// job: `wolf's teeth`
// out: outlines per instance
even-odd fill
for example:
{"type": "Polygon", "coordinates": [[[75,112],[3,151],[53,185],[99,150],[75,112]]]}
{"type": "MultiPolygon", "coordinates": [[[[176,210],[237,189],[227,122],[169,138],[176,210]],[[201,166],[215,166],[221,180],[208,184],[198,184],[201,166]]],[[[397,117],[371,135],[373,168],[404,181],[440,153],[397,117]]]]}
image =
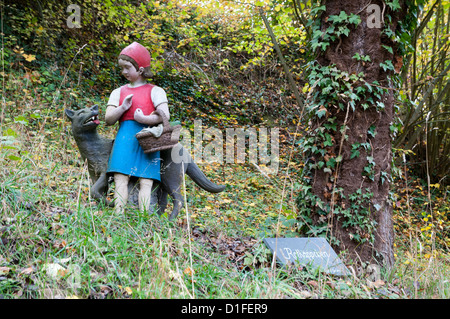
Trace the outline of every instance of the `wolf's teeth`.
{"type": "Polygon", "coordinates": [[[96,120],[98,120],[98,116],[96,115],[93,116],[85,121],[84,124],[87,124],[96,120]]]}

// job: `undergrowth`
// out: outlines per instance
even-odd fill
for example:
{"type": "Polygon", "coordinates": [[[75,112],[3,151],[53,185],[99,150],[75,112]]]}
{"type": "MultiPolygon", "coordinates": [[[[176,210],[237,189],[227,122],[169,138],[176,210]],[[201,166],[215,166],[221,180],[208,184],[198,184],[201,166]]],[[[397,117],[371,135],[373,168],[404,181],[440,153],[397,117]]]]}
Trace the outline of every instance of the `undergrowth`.
{"type": "MultiPolygon", "coordinates": [[[[186,77],[168,81],[166,85],[174,116],[180,119],[185,127],[190,127],[194,119],[201,118],[207,126],[220,128],[244,126],[257,123],[267,127],[280,127],[280,167],[276,175],[266,175],[263,167],[256,167],[247,163],[199,164],[201,168],[213,182],[228,185],[223,193],[211,194],[199,189],[190,179],[186,179],[187,207],[174,222],[168,222],[167,216],[141,215],[135,207],[128,207],[124,215],[115,215],[112,208],[100,206],[89,198],[89,183],[86,165],[82,161],[70,131],[69,123],[63,116],[65,108],[79,108],[99,103],[102,118],[107,97],[95,94],[79,84],[78,73],[72,81],[56,64],[41,63],[35,69],[18,58],[13,68],[2,74],[2,109],[0,115],[0,198],[0,297],[7,298],[370,298],[450,298],[449,218],[448,189],[439,184],[430,185],[410,176],[408,170],[399,165],[399,171],[408,172],[394,177],[392,185],[394,213],[396,263],[392,269],[371,273],[368,268],[355,269],[343,253],[341,257],[353,272],[349,277],[335,277],[306,268],[280,268],[273,263],[271,253],[263,243],[265,237],[299,237],[298,214],[295,203],[301,182],[299,177],[304,164],[298,161],[298,137],[302,130],[297,131],[298,114],[284,87],[280,96],[274,79],[264,79],[266,86],[253,84],[242,88],[234,82],[224,87],[190,83],[186,77]],[[278,97],[283,106],[279,112],[289,109],[291,113],[278,119],[267,115],[266,106],[278,103],[278,97]],[[263,109],[262,114],[246,111],[263,109]]],[[[116,129],[104,127],[103,122],[99,129],[102,134],[113,137],[116,129]]]]}
{"type": "Polygon", "coordinates": [[[124,215],[116,216],[111,208],[100,206],[89,198],[89,184],[86,166],[82,162],[65,120],[60,118],[32,117],[36,101],[2,124],[2,132],[14,132],[2,145],[0,188],[1,197],[0,232],[0,295],[4,298],[368,298],[448,298],[450,294],[448,242],[448,192],[436,187],[432,189],[432,207],[423,206],[431,199],[420,180],[408,179],[406,188],[404,175],[393,183],[395,197],[396,263],[391,271],[383,270],[374,276],[365,269],[355,269],[349,264],[354,273],[348,277],[335,277],[306,268],[285,269],[274,266],[270,252],[263,243],[262,238],[276,236],[287,237],[298,236],[294,201],[298,187],[297,176],[303,165],[295,161],[295,153],[290,157],[293,134],[281,135],[280,168],[277,175],[265,175],[254,166],[247,164],[201,164],[201,168],[211,180],[228,186],[222,194],[210,194],[197,188],[190,178],[186,179],[187,207],[174,222],[168,222],[167,216],[141,215],[135,207],[128,207],[124,215]]]}

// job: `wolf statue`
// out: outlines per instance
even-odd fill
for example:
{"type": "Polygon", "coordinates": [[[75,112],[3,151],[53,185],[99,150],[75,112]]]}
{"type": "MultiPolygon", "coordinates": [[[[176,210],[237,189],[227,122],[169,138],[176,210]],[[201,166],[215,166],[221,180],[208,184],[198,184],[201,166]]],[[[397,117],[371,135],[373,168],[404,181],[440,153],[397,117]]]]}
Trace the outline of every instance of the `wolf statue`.
{"type": "MultiPolygon", "coordinates": [[[[98,106],[95,105],[90,108],[86,108],[74,111],[66,108],[65,113],[71,122],[72,133],[83,160],[88,162],[88,169],[92,185],[90,194],[94,199],[110,206],[114,205],[106,199],[109,183],[114,179],[106,173],[107,169],[108,161],[114,140],[106,138],[98,134],[97,127],[100,123],[98,116],[98,106]]],[[[181,190],[184,174],[188,175],[197,185],[211,193],[217,193],[221,192],[225,189],[225,185],[218,185],[210,181],[193,161],[189,153],[179,143],[172,149],[160,151],[161,161],[161,183],[157,182],[153,183],[151,203],[153,209],[156,207],[158,213],[162,215],[166,208],[168,202],[167,195],[171,195],[173,202],[173,209],[169,216],[169,220],[176,218],[179,213],[184,202],[181,190]],[[171,156],[172,152],[179,155],[180,161],[173,161],[171,156]]],[[[131,178],[129,185],[129,202],[137,205],[139,183],[136,178],[131,178]]]]}

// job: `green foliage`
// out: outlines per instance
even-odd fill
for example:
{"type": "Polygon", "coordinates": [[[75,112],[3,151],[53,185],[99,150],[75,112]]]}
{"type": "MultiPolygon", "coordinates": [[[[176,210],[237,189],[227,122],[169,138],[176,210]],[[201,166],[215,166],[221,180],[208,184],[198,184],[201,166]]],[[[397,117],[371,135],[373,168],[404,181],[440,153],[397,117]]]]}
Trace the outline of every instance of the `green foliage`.
{"type": "Polygon", "coordinates": [[[330,43],[340,39],[341,36],[349,36],[351,26],[353,25],[357,26],[361,21],[360,17],[353,13],[348,15],[342,10],[339,15],[330,15],[327,21],[331,22],[331,24],[326,30],[322,32],[319,27],[321,26],[317,23],[313,29],[313,38],[311,42],[311,48],[314,50],[319,48],[324,52],[330,44],[330,43]]]}
{"type": "MultiPolygon", "coordinates": [[[[67,2],[52,2],[40,11],[36,3],[27,7],[8,4],[3,7],[5,73],[3,77],[0,148],[0,196],[2,200],[0,219],[0,295],[5,298],[78,297],[83,298],[191,298],[192,291],[199,298],[374,298],[449,297],[450,289],[446,276],[448,258],[440,254],[449,245],[448,192],[439,184],[432,184],[428,197],[425,184],[416,185],[409,198],[403,194],[411,190],[411,183],[394,185],[395,224],[399,259],[397,268],[374,286],[367,284],[362,274],[353,282],[311,272],[307,269],[282,270],[270,268],[272,257],[258,238],[270,236],[329,235],[329,219],[338,219],[357,243],[372,242],[375,223],[369,218],[379,206],[366,206],[373,193],[361,188],[349,195],[350,206],[333,206],[311,193],[314,170],[322,170],[333,177],[344,156],[329,151],[339,143],[333,137],[338,130],[347,140],[346,126],[338,127],[335,110],[353,110],[360,103],[365,110],[383,110],[381,98],[386,90],[378,82],[366,83],[363,74],[348,74],[335,68],[309,64],[306,74],[309,78],[303,92],[309,97],[309,118],[322,124],[303,138],[301,144],[307,158],[305,163],[287,163],[291,143],[283,141],[280,174],[267,179],[247,165],[203,166],[205,172],[226,181],[229,190],[218,197],[199,191],[187,180],[190,229],[186,228],[185,214],[177,223],[167,223],[162,217],[143,215],[132,209],[125,216],[115,216],[112,210],[89,201],[89,180],[61,111],[66,107],[76,108],[105,102],[110,91],[122,81],[115,66],[118,50],[133,40],[141,41],[152,49],[154,80],[168,90],[174,116],[188,122],[201,116],[221,127],[260,121],[263,113],[282,114],[288,132],[293,107],[289,102],[289,91],[283,83],[279,65],[273,57],[270,39],[253,7],[245,4],[242,14],[233,14],[207,2],[198,8],[171,1],[149,2],[86,1],[82,6],[83,27],[79,30],[64,28],[67,2]],[[291,198],[297,197],[298,207],[279,202],[286,165],[290,166],[291,198]],[[80,266],[82,287],[75,291],[66,285],[73,274],[67,263],[80,266]],[[48,278],[45,265],[57,263],[64,268],[57,281],[48,278]],[[424,248],[413,252],[407,246],[411,235],[424,248]],[[299,185],[295,174],[302,173],[304,183],[299,185]],[[265,110],[272,104],[278,105],[276,110],[265,110]],[[187,256],[193,255],[192,266],[187,256]]],[[[278,0],[267,7],[283,53],[294,66],[292,72],[297,80],[302,79],[305,37],[311,36],[312,22],[304,28],[290,20],[296,11],[278,0]]],[[[341,14],[331,17],[337,23],[327,36],[336,43],[351,30],[357,18],[341,14]]],[[[353,144],[352,156],[365,156],[364,176],[373,179],[374,169],[368,140],[353,144]]],[[[325,6],[307,7],[317,2],[303,1],[303,12],[313,17],[323,11],[325,6]]],[[[355,63],[370,63],[372,57],[354,54],[355,63]]],[[[386,29],[385,34],[402,41],[407,38],[386,29]]],[[[331,196],[344,197],[343,189],[334,189],[331,196]]],[[[403,133],[401,123],[394,123],[391,130],[403,133]]],[[[380,172],[383,182],[393,180],[387,172],[380,172]]],[[[395,10],[396,1],[388,1],[386,10],[395,10]]],[[[374,125],[367,132],[369,138],[378,134],[374,125]]],[[[430,116],[428,124],[438,122],[437,113],[430,116]]],[[[423,51],[428,40],[416,45],[423,51]]],[[[393,46],[383,46],[386,51],[393,54],[393,46]]],[[[414,24],[421,19],[407,16],[414,24]]],[[[424,129],[423,121],[414,126],[424,129]]],[[[102,126],[102,133],[113,134],[102,126]]],[[[410,52],[406,44],[400,49],[410,52]]],[[[397,68],[396,59],[389,62],[397,68]]],[[[391,65],[384,60],[387,71],[391,65]]],[[[405,23],[402,28],[412,29],[405,23]]]]}
{"type": "MultiPolygon", "coordinates": [[[[70,14],[66,10],[68,2],[50,1],[48,7],[43,10],[36,4],[22,8],[15,4],[4,5],[5,35],[4,39],[5,55],[5,71],[24,71],[24,75],[45,84],[39,87],[36,93],[45,96],[49,104],[48,114],[55,112],[58,101],[68,98],[72,107],[77,108],[93,102],[104,105],[111,91],[124,83],[117,66],[117,56],[121,49],[133,41],[138,41],[150,49],[152,57],[153,83],[167,88],[170,100],[180,120],[191,121],[193,109],[199,107],[202,113],[213,116],[212,110],[234,117],[245,123],[260,123],[267,114],[274,116],[282,111],[287,122],[294,117],[295,110],[267,107],[276,94],[288,107],[292,103],[290,94],[282,80],[281,71],[273,53],[273,44],[259,16],[258,7],[227,2],[209,1],[202,6],[174,1],[146,2],[126,1],[122,2],[89,0],[80,4],[81,14],[81,28],[68,28],[65,23],[70,14]],[[224,96],[233,95],[232,105],[224,105],[224,96]],[[254,87],[260,88],[255,92],[254,87]]],[[[304,34],[291,22],[292,7],[279,4],[270,4],[274,10],[268,10],[274,32],[279,39],[280,48],[290,61],[297,61],[291,71],[298,81],[302,72],[300,63],[303,53],[304,34]]]]}
{"type": "MultiPolygon", "coordinates": [[[[375,223],[370,213],[371,209],[381,209],[378,205],[373,205],[371,201],[373,194],[369,192],[361,193],[361,189],[346,198],[341,190],[335,188],[333,184],[338,176],[338,168],[343,159],[339,145],[348,140],[346,123],[340,128],[341,141],[335,140],[337,127],[329,124],[337,122],[337,114],[343,111],[350,118],[357,107],[367,111],[374,109],[378,112],[383,112],[385,108],[383,98],[389,90],[376,81],[368,82],[363,72],[350,74],[341,70],[335,65],[321,65],[314,61],[317,56],[309,55],[311,60],[306,71],[308,79],[308,102],[309,118],[312,128],[300,142],[306,160],[303,172],[303,185],[297,200],[300,214],[309,216],[300,230],[308,234],[313,233],[324,235],[328,234],[332,216],[336,215],[343,228],[348,229],[352,239],[358,243],[368,242],[373,243],[374,237],[375,223]],[[323,170],[329,185],[327,190],[323,190],[323,197],[311,194],[312,183],[319,170],[323,170]],[[347,202],[341,206],[342,201],[347,202]]],[[[321,54],[329,49],[332,43],[338,51],[343,37],[347,37],[353,29],[361,23],[360,15],[348,14],[343,11],[336,15],[324,16],[325,6],[317,6],[306,25],[310,27],[310,51],[321,54]]],[[[375,181],[375,163],[371,147],[370,140],[353,142],[347,161],[364,156],[366,163],[362,171],[362,177],[375,181]]],[[[398,0],[387,3],[389,8],[382,33],[392,40],[393,45],[384,45],[383,48],[393,54],[395,43],[405,41],[399,46],[406,45],[406,38],[401,35],[407,31],[403,30],[398,34],[391,29],[388,22],[392,13],[399,9],[398,0]]],[[[399,71],[392,60],[386,60],[379,64],[383,71],[389,74],[399,71]]],[[[355,52],[352,58],[363,66],[372,62],[372,57],[355,52]]],[[[376,136],[376,126],[371,126],[367,133],[369,139],[376,136]]],[[[389,178],[381,173],[383,182],[389,178]]],[[[337,244],[335,238],[329,239],[337,244]]]]}
{"type": "Polygon", "coordinates": [[[450,163],[448,154],[450,145],[449,129],[450,121],[448,120],[450,83],[449,72],[450,67],[449,50],[450,46],[449,37],[449,21],[448,10],[450,6],[448,1],[417,1],[414,5],[412,14],[402,27],[406,38],[411,38],[411,45],[400,53],[406,55],[406,61],[401,74],[403,85],[398,101],[400,112],[399,130],[395,143],[396,147],[414,151],[408,155],[414,172],[424,178],[429,178],[431,183],[439,183],[448,184],[448,174],[450,163]]]}

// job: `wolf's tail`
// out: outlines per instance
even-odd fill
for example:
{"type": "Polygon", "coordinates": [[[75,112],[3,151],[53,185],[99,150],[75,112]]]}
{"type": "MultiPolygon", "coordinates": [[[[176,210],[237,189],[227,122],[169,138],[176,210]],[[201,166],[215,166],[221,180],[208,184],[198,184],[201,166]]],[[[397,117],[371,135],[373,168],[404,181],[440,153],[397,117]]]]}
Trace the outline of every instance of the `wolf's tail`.
{"type": "Polygon", "coordinates": [[[225,189],[225,185],[218,185],[209,180],[200,169],[192,160],[191,162],[187,164],[188,166],[186,172],[188,176],[190,176],[193,181],[202,188],[212,193],[217,193],[221,192],[225,189]]]}

